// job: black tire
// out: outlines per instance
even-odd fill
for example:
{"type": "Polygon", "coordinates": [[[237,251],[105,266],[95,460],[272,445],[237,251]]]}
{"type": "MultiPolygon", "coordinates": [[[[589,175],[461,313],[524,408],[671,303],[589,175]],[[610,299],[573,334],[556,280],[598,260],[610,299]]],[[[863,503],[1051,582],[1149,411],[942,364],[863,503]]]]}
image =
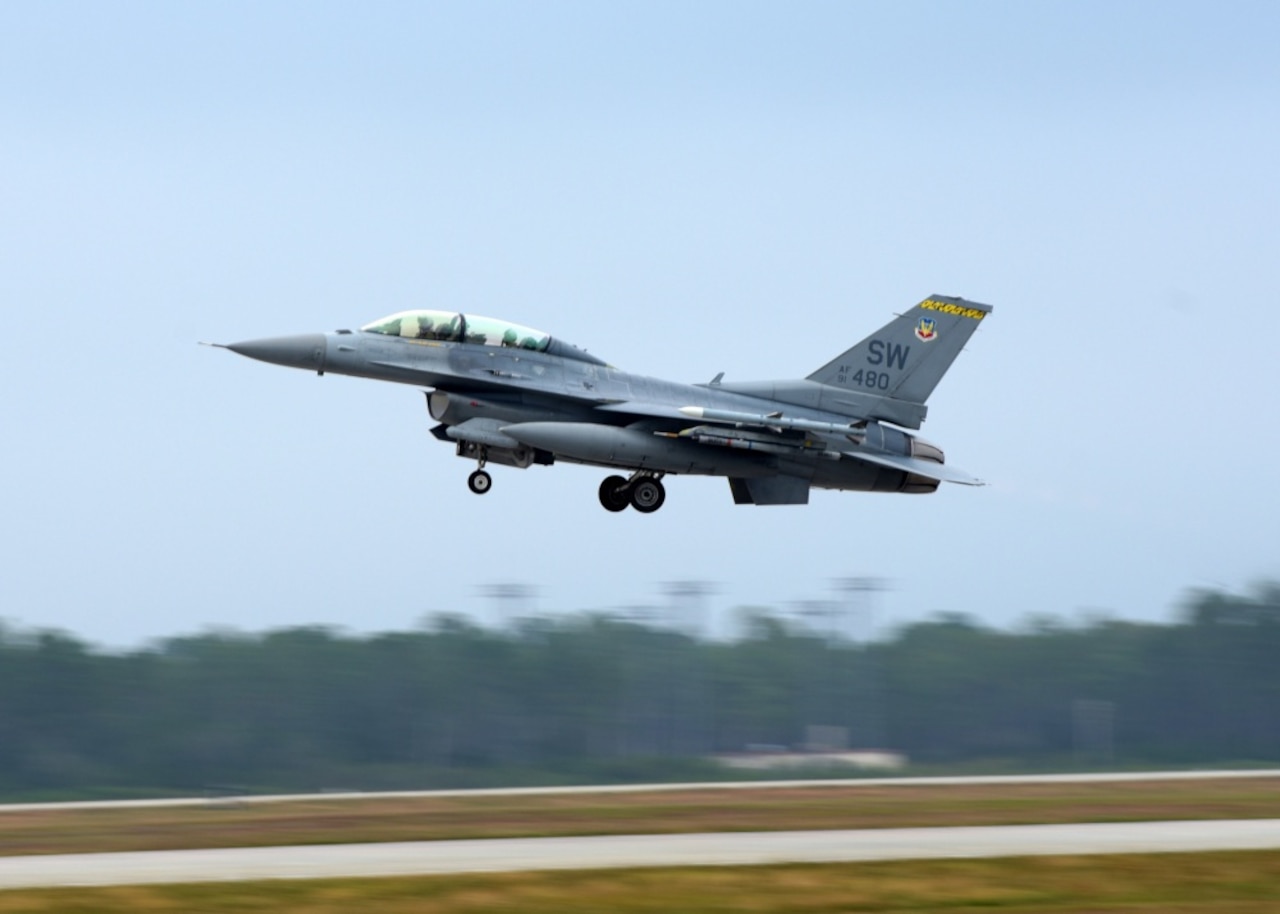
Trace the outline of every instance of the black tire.
{"type": "Polygon", "coordinates": [[[626,490],[626,479],[617,475],[608,477],[601,482],[599,489],[599,499],[602,506],[610,512],[620,512],[626,509],[630,503],[629,495],[626,490]]]}
{"type": "Polygon", "coordinates": [[[468,479],[468,486],[473,493],[480,495],[486,494],[492,486],[492,479],[489,473],[483,470],[477,470],[470,475],[468,479]]]}
{"type": "Polygon", "coordinates": [[[665,489],[659,480],[652,478],[642,478],[631,486],[630,497],[632,506],[639,512],[647,514],[657,511],[663,504],[665,500],[665,489]]]}

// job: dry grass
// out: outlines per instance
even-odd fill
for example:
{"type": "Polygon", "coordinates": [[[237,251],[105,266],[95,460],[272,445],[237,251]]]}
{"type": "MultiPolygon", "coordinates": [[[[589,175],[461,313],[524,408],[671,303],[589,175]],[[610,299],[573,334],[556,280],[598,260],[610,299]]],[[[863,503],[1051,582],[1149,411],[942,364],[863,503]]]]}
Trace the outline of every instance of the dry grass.
{"type": "Polygon", "coordinates": [[[0,892],[0,914],[23,912],[225,912],[282,911],[312,914],[376,911],[380,914],[492,914],[571,914],[575,912],[665,912],[762,914],[782,911],[815,914],[863,912],[1040,914],[1044,912],[1129,912],[1149,914],[1271,914],[1280,910],[1280,851],[1181,855],[1138,855],[756,867],[601,871],[402,878],[0,892]]]}
{"type": "Polygon", "coordinates": [[[959,786],[876,786],[861,784],[750,790],[661,791],[632,794],[586,794],[408,799],[319,800],[263,805],[211,804],[197,807],[14,812],[0,815],[0,855],[220,847],[538,836],[825,829],[1183,819],[1280,818],[1280,778],[1234,780],[959,786]]]}

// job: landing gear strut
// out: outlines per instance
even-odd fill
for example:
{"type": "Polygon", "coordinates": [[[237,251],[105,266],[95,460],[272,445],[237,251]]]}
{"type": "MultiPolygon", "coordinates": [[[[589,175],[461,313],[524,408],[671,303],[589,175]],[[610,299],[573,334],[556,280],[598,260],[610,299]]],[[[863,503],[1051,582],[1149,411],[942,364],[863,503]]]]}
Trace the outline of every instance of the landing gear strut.
{"type": "Polygon", "coordinates": [[[481,448],[478,459],[479,468],[468,477],[468,486],[472,492],[478,495],[486,494],[492,488],[492,476],[484,469],[487,453],[481,448]]]}
{"type": "Polygon", "coordinates": [[[638,471],[628,479],[618,476],[607,477],[601,484],[599,490],[599,500],[605,509],[612,512],[621,512],[629,505],[641,513],[651,513],[659,509],[665,501],[666,494],[660,476],[646,471],[638,471]]]}

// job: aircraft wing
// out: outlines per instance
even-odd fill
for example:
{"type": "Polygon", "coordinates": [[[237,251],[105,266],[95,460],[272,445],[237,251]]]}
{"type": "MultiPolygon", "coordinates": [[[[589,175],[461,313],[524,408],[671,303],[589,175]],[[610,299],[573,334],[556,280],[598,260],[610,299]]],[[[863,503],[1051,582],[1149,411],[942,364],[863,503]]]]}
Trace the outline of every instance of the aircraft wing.
{"type": "MultiPolygon", "coordinates": [[[[637,401],[624,401],[597,405],[596,412],[682,421],[697,419],[771,431],[783,435],[777,440],[787,451],[794,442],[787,437],[801,433],[814,433],[843,442],[859,440],[862,423],[841,424],[783,417],[779,415],[758,415],[692,407],[679,408],[637,401]]],[[[844,447],[837,446],[840,456],[910,473],[938,481],[973,486],[986,485],[983,481],[958,468],[916,457],[859,447],[849,448],[846,442],[844,447]]],[[[773,447],[767,443],[763,446],[754,444],[756,450],[769,450],[773,447]]],[[[796,453],[804,449],[796,447],[796,453]]]]}
{"type": "Polygon", "coordinates": [[[616,415],[666,419],[686,424],[692,421],[707,422],[750,428],[767,429],[776,432],[817,432],[840,435],[857,432],[864,423],[854,422],[847,424],[814,421],[795,418],[783,417],[781,413],[767,415],[688,406],[679,407],[633,400],[599,403],[594,407],[595,411],[616,415]]]}
{"type": "Polygon", "coordinates": [[[691,418],[676,407],[633,400],[600,403],[594,406],[594,411],[611,415],[632,416],[647,418],[656,418],[675,421],[687,424],[691,418]]]}
{"type": "Polygon", "coordinates": [[[938,462],[861,446],[866,426],[865,421],[846,424],[785,417],[780,414],[757,415],[693,407],[685,407],[677,410],[682,416],[763,429],[770,429],[781,434],[792,433],[816,434],[833,446],[840,456],[910,473],[938,481],[974,486],[985,485],[982,481],[964,471],[938,462]],[[851,448],[844,442],[854,442],[855,446],[851,448]]]}

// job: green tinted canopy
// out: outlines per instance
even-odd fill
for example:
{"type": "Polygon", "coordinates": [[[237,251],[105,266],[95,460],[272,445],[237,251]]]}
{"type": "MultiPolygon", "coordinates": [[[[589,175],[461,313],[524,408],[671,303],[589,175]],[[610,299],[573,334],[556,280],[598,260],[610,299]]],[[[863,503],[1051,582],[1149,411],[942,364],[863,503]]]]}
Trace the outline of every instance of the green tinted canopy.
{"type": "Polygon", "coordinates": [[[468,316],[451,312],[419,309],[396,313],[361,327],[362,331],[414,339],[462,342],[499,347],[518,348],[541,352],[546,351],[551,341],[550,335],[518,324],[482,316],[468,316]]]}

